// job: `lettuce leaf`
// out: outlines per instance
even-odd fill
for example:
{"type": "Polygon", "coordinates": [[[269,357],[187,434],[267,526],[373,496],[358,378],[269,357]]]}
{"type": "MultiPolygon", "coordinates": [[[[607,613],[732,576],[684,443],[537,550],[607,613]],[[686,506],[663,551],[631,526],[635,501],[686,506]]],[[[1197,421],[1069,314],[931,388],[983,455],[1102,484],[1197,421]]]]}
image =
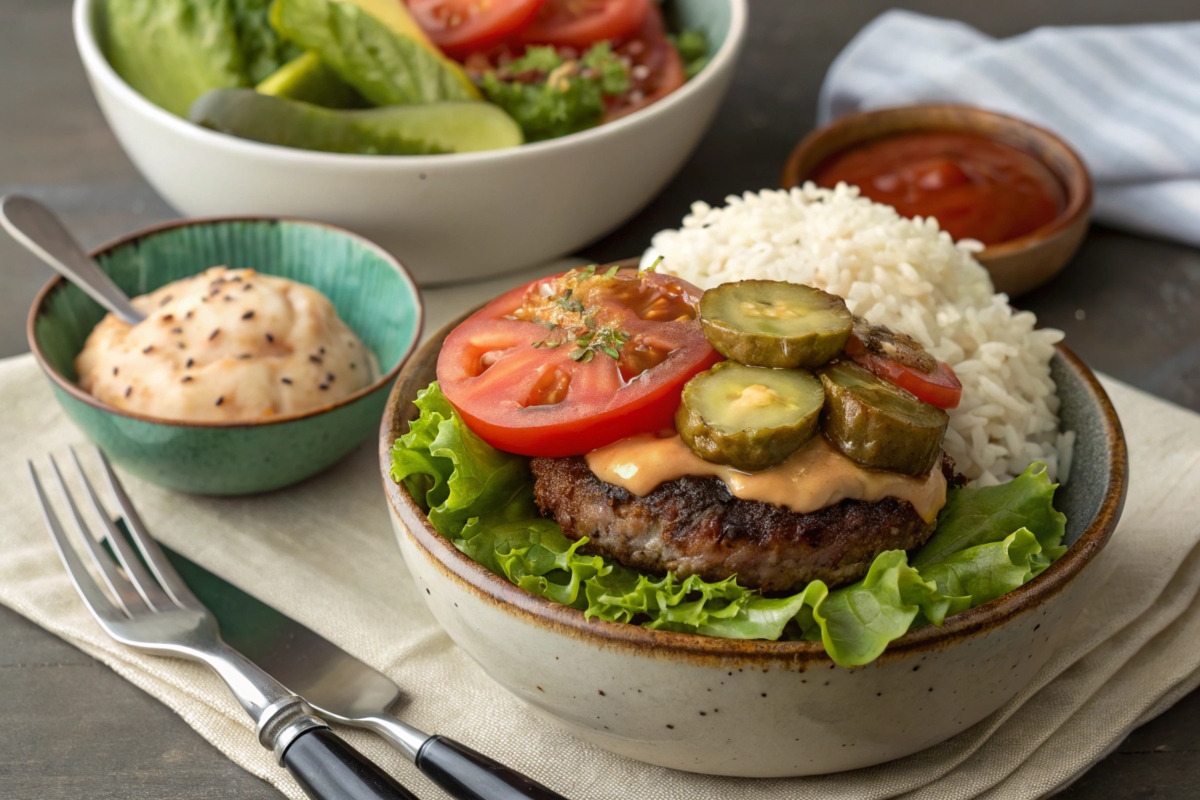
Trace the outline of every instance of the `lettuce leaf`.
{"type": "Polygon", "coordinates": [[[583,611],[587,618],[724,638],[775,640],[788,637],[821,641],[834,662],[844,666],[864,665],[878,658],[888,644],[919,624],[942,624],[945,618],[1000,596],[1029,581],[1061,554],[1064,516],[1052,508],[1053,491],[1042,465],[1034,465],[1008,485],[951,490],[931,541],[938,549],[927,557],[928,544],[917,552],[912,564],[903,550],[881,552],[861,581],[833,590],[815,580],[790,597],[773,598],[739,585],[735,577],[710,583],[697,576],[650,575],[600,556],[580,552],[587,540],[570,541],[555,522],[541,517],[533,501],[533,482],[526,458],[495,450],[470,431],[434,382],[415,401],[421,414],[393,447],[391,473],[428,511],[430,522],[464,554],[527,591],[583,611]]]}
{"type": "Polygon", "coordinates": [[[324,63],[368,100],[378,106],[476,100],[477,93],[459,69],[416,39],[398,32],[354,3],[343,0],[275,0],[271,8],[271,24],[281,35],[308,50],[316,52],[324,63]]]}
{"type": "Polygon", "coordinates": [[[243,53],[238,40],[238,20],[228,0],[106,0],[105,55],[116,72],[133,88],[153,103],[178,116],[185,116],[195,99],[209,90],[248,85],[243,53]]]}
{"type": "Polygon", "coordinates": [[[1060,547],[1065,529],[1066,516],[1055,510],[1051,503],[1057,484],[1050,483],[1044,464],[1037,463],[1031,466],[1021,475],[1008,483],[990,487],[967,487],[948,493],[946,506],[940,512],[936,531],[920,550],[913,562],[918,568],[938,563],[958,552],[975,546],[1004,540],[1008,535],[1022,528],[1031,532],[1045,551],[1061,554],[1060,547]]]}

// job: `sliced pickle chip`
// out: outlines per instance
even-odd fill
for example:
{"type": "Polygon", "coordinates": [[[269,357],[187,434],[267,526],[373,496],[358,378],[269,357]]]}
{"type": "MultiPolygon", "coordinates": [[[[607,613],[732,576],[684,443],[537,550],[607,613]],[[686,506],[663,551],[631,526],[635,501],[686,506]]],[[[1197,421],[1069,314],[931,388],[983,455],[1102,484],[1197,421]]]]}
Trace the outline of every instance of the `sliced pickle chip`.
{"type": "Polygon", "coordinates": [[[746,471],[761,470],[781,462],[813,436],[817,429],[825,396],[821,383],[812,373],[802,370],[784,370],[747,366],[731,361],[724,361],[692,378],[683,389],[681,406],[676,414],[676,427],[683,440],[700,458],[746,471]]]}
{"type": "Polygon", "coordinates": [[[777,368],[815,368],[823,365],[842,352],[853,326],[853,317],[841,298],[809,286],[777,281],[749,280],[717,286],[705,292],[700,303],[700,314],[705,334],[712,346],[725,357],[746,365],[777,368]]]}
{"type": "Polygon", "coordinates": [[[839,361],[821,370],[819,374],[825,390],[826,402],[822,420],[823,433],[842,453],[865,467],[917,476],[927,475],[937,462],[949,418],[946,412],[920,400],[912,394],[877,377],[870,371],[852,362],[839,361]]]}

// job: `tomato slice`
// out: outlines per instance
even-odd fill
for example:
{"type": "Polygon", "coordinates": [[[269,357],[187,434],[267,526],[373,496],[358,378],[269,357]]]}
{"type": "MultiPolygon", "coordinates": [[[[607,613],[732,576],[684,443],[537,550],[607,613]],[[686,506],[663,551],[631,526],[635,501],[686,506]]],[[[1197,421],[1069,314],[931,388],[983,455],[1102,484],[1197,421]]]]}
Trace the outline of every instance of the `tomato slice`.
{"type": "Polygon", "coordinates": [[[847,343],[845,351],[847,356],[879,377],[911,393],[921,400],[942,409],[954,409],[961,403],[962,385],[953,370],[947,363],[939,361],[937,370],[927,373],[868,350],[857,337],[851,336],[847,343]]]}
{"type": "Polygon", "coordinates": [[[523,455],[557,457],[583,454],[628,436],[672,428],[684,382],[721,359],[706,341],[695,311],[702,291],[679,278],[628,269],[613,273],[578,270],[544,278],[507,292],[464,321],[445,340],[436,368],[441,389],[473,431],[498,449],[523,455]]]}
{"type": "Polygon", "coordinates": [[[630,62],[631,89],[621,95],[606,100],[605,122],[623,117],[657,101],[684,85],[686,81],[685,67],[677,49],[666,39],[664,19],[656,5],[645,16],[641,25],[631,37],[615,47],[616,53],[630,62]]]}
{"type": "Polygon", "coordinates": [[[652,5],[651,0],[547,0],[527,27],[519,33],[521,43],[562,46],[584,49],[602,40],[618,40],[630,35],[639,27],[652,5]]]}
{"type": "Polygon", "coordinates": [[[417,22],[439,48],[452,58],[464,57],[475,51],[487,49],[508,39],[529,22],[548,0],[407,0],[409,8],[417,22]]]}

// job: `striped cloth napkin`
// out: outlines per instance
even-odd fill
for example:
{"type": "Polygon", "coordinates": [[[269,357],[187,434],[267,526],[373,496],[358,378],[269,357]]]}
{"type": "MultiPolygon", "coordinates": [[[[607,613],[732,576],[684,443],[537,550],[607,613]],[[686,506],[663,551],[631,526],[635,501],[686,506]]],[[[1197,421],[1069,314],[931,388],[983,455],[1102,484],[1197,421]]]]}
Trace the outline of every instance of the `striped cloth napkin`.
{"type": "Polygon", "coordinates": [[[1126,26],[1046,27],[1004,40],[996,40],[962,23],[894,9],[868,24],[837,57],[823,83],[819,105],[820,125],[848,112],[936,101],[976,105],[1029,120],[1057,133],[1075,147],[1091,170],[1096,186],[1094,219],[1114,227],[1200,246],[1200,22],[1126,26]]]}

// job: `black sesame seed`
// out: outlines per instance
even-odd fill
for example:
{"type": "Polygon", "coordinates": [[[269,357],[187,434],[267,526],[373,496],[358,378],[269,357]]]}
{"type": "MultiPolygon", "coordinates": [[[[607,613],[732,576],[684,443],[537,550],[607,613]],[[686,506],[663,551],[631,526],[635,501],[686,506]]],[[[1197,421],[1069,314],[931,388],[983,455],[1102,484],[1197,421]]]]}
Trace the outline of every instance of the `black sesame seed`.
{"type": "Polygon", "coordinates": [[[268,343],[274,343],[274,336],[269,332],[265,333],[265,337],[268,343]]]}
{"type": "Polygon", "coordinates": [[[309,360],[313,363],[318,364],[323,364],[323,359],[318,355],[314,354],[309,356],[309,360]]]}
{"type": "Polygon", "coordinates": [[[240,282],[244,279],[239,275],[235,275],[230,278],[229,277],[230,282],[240,282]]]}
{"type": "Polygon", "coordinates": [[[244,313],[241,318],[244,320],[247,320],[253,318],[255,311],[251,310],[244,313]]]}
{"type": "Polygon", "coordinates": [[[194,359],[189,357],[185,365],[185,368],[191,368],[194,364],[194,359]]]}
{"type": "Polygon", "coordinates": [[[231,295],[226,295],[224,299],[227,302],[231,302],[235,300],[235,298],[231,295]]]}
{"type": "Polygon", "coordinates": [[[243,287],[243,291],[246,291],[252,289],[253,285],[248,283],[243,287]]]}
{"type": "Polygon", "coordinates": [[[171,333],[176,334],[181,334],[182,332],[182,328],[180,327],[175,327],[171,329],[171,333]]]}
{"type": "Polygon", "coordinates": [[[319,354],[324,355],[326,352],[326,350],[323,346],[318,348],[320,349],[318,350],[319,354]]]}
{"type": "Polygon", "coordinates": [[[151,352],[153,349],[153,345],[148,345],[142,350],[143,354],[147,354],[151,352]]]}
{"type": "Polygon", "coordinates": [[[247,353],[243,353],[238,356],[238,360],[246,360],[252,358],[251,354],[247,353]]]}
{"type": "Polygon", "coordinates": [[[323,391],[328,389],[329,385],[325,383],[321,383],[318,388],[323,391]]]}
{"type": "Polygon", "coordinates": [[[165,296],[160,300],[160,307],[164,306],[169,303],[173,299],[173,295],[169,294],[165,296]]]}
{"type": "Polygon", "coordinates": [[[213,332],[209,335],[208,340],[212,340],[219,334],[220,330],[221,329],[217,328],[212,331],[213,332]]]}
{"type": "Polygon", "coordinates": [[[326,376],[326,381],[330,383],[331,383],[335,380],[335,376],[333,373],[329,372],[326,376]]]}
{"type": "Polygon", "coordinates": [[[214,404],[214,405],[219,406],[223,404],[224,398],[223,396],[219,396],[216,400],[214,404]]]}
{"type": "Polygon", "coordinates": [[[132,385],[128,386],[124,393],[124,397],[129,397],[131,395],[132,389],[132,385]]]}
{"type": "Polygon", "coordinates": [[[189,310],[185,315],[185,319],[191,319],[193,315],[193,310],[189,310]]]}
{"type": "Polygon", "coordinates": [[[220,293],[221,289],[218,287],[214,288],[213,288],[209,294],[209,296],[214,296],[220,293]]]}
{"type": "Polygon", "coordinates": [[[356,363],[352,362],[351,362],[349,366],[350,366],[350,369],[356,369],[356,363]]]}
{"type": "Polygon", "coordinates": [[[290,385],[292,384],[292,379],[286,376],[281,378],[281,382],[285,384],[290,385]]]}
{"type": "Polygon", "coordinates": [[[187,383],[192,381],[194,377],[190,376],[185,376],[181,379],[181,383],[187,383]]]}
{"type": "Polygon", "coordinates": [[[112,372],[113,376],[114,376],[118,375],[119,371],[119,367],[113,367],[112,372]]]}

